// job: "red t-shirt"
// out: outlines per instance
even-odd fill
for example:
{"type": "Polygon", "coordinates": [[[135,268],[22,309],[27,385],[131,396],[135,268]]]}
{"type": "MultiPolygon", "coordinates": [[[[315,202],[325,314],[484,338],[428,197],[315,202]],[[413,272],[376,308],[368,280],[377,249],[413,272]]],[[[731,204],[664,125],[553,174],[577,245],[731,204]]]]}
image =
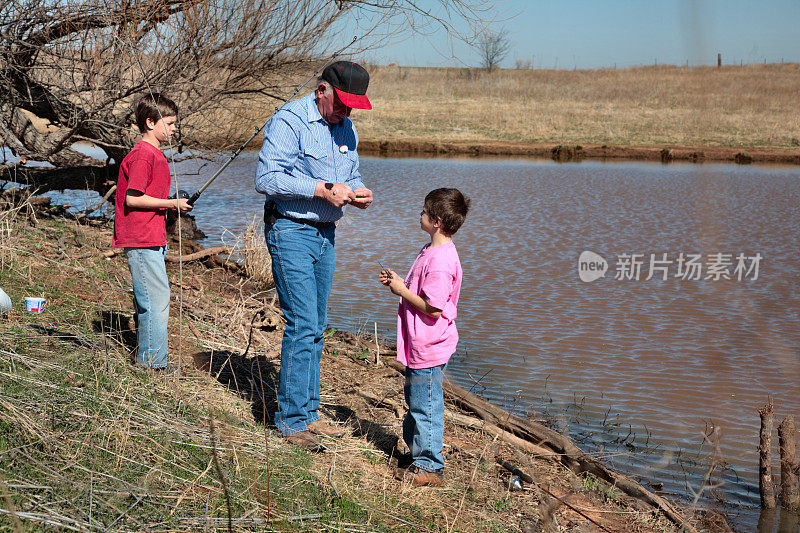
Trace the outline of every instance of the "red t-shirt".
{"type": "Polygon", "coordinates": [[[113,246],[117,248],[166,246],[166,238],[165,209],[151,209],[133,208],[124,204],[128,189],[140,191],[146,195],[164,200],[168,197],[171,183],[168,161],[161,151],[144,140],[138,142],[123,160],[120,167],[115,203],[115,215],[113,239],[113,246]]]}

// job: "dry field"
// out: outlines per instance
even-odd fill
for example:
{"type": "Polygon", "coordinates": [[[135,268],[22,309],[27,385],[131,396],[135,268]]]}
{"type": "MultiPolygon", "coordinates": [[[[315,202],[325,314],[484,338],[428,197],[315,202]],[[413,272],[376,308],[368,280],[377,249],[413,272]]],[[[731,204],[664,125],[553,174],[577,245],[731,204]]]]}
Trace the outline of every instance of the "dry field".
{"type": "Polygon", "coordinates": [[[753,146],[786,147],[792,145],[792,139],[800,138],[800,113],[796,99],[800,91],[800,64],[773,64],[767,65],[686,68],[669,66],[594,70],[502,70],[491,73],[476,70],[391,67],[373,67],[370,94],[375,109],[370,112],[354,112],[361,138],[387,140],[412,138],[445,141],[477,141],[548,142],[578,144],[721,146],[753,146]]]}
{"type": "MultiPolygon", "coordinates": [[[[800,64],[769,64],[763,65],[688,68],[669,66],[591,70],[499,70],[492,73],[474,69],[416,68],[392,66],[371,66],[370,97],[375,109],[352,113],[362,141],[484,141],[631,146],[653,146],[676,145],[694,147],[728,146],[733,147],[793,147],[800,138],[800,111],[796,102],[800,89],[800,64]]],[[[252,104],[225,125],[240,131],[242,140],[272,111],[275,102],[252,104]]]]}

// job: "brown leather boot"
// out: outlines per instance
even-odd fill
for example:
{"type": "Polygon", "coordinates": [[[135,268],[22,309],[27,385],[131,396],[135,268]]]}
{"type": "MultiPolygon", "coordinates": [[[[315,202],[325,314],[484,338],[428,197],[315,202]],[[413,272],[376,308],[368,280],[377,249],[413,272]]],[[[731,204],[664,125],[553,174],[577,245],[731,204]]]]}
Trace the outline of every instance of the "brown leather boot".
{"type": "Polygon", "coordinates": [[[308,430],[315,435],[319,435],[338,438],[343,436],[344,432],[339,428],[320,420],[318,420],[311,423],[307,424],[308,430]]]}
{"type": "Polygon", "coordinates": [[[402,480],[409,483],[414,486],[432,486],[436,487],[441,486],[443,477],[441,473],[435,472],[430,472],[419,468],[414,465],[412,465],[403,471],[402,472],[402,480]]]}
{"type": "Polygon", "coordinates": [[[289,442],[295,445],[313,452],[320,452],[325,451],[325,447],[310,431],[306,430],[307,431],[302,431],[285,436],[285,439],[289,442]]]}

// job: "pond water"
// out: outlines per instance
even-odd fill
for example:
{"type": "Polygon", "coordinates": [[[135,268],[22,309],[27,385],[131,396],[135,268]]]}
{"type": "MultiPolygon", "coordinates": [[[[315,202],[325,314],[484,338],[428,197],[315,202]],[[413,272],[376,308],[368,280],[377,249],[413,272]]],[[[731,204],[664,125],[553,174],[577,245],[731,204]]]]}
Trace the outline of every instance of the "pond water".
{"type": "MultiPolygon", "coordinates": [[[[472,210],[455,238],[465,274],[457,322],[462,340],[447,373],[460,384],[504,407],[548,421],[628,474],[664,483],[663,492],[685,495],[701,489],[704,476],[711,469],[721,488],[703,491],[703,499],[725,498],[743,528],[754,529],[758,516],[757,448],[759,425],[758,408],[774,397],[776,426],[790,412],[800,417],[800,277],[797,258],[800,230],[800,167],[586,162],[563,165],[547,161],[495,159],[390,159],[362,157],[361,167],[365,182],[375,192],[375,203],[366,212],[350,208],[337,229],[337,268],[330,305],[330,322],[333,327],[372,331],[375,321],[381,334],[393,339],[397,300],[377,282],[378,261],[404,275],[427,236],[418,226],[424,194],[437,187],[457,187],[472,198],[472,210]],[[579,277],[579,258],[584,251],[596,254],[584,260],[584,276],[608,266],[604,276],[589,282],[579,277]]],[[[194,214],[210,246],[239,233],[254,219],[260,221],[264,199],[252,189],[256,152],[242,154],[197,202],[194,214]]],[[[178,185],[192,193],[219,167],[190,161],[179,164],[178,185]]],[[[776,433],[773,457],[778,458],[776,433]]]]}

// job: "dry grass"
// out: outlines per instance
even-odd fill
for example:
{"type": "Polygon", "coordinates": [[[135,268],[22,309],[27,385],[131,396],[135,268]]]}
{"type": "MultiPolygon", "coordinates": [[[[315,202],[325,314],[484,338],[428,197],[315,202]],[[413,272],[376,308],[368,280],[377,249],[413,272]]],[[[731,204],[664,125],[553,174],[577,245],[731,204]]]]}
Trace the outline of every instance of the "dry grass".
{"type": "Polygon", "coordinates": [[[800,111],[796,105],[800,87],[800,64],[775,64],[738,67],[652,67],[593,70],[499,70],[492,73],[465,69],[431,69],[396,67],[373,67],[370,95],[374,111],[353,113],[361,138],[388,140],[414,138],[445,140],[487,140],[628,145],[654,145],[791,146],[791,140],[800,136],[800,111]]]}
{"type": "Polygon", "coordinates": [[[242,252],[244,256],[244,264],[247,275],[251,282],[258,284],[264,290],[268,289],[274,286],[271,266],[272,262],[266,244],[263,226],[255,217],[249,224],[244,233],[242,239],[242,252]]]}
{"type": "MultiPolygon", "coordinates": [[[[470,141],[493,141],[640,146],[682,145],[686,146],[793,147],[792,139],[800,138],[800,110],[797,105],[797,96],[800,92],[800,64],[769,64],[725,67],[678,67],[668,66],[590,70],[498,70],[491,73],[473,69],[420,68],[372,65],[369,95],[374,107],[372,111],[355,111],[352,116],[362,139],[377,140],[470,141]]],[[[237,115],[235,122],[243,140],[252,131],[251,127],[269,116],[275,103],[265,101],[249,106],[249,111],[237,115]]]]}

